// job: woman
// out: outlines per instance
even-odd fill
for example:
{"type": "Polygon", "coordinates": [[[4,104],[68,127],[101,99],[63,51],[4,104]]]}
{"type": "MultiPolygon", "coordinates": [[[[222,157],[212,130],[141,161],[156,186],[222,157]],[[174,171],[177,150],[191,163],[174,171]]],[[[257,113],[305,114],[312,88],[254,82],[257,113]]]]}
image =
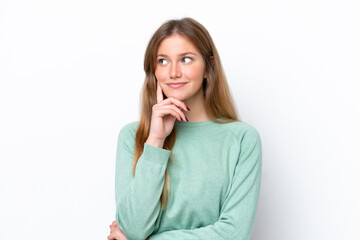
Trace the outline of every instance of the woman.
{"type": "Polygon", "coordinates": [[[184,18],[180,20],[168,20],[155,32],[148,45],[145,56],[144,67],[146,76],[142,91],[142,104],[140,121],[129,123],[120,130],[116,158],[116,219],[110,227],[111,231],[107,239],[149,239],[153,240],[168,239],[250,239],[257,206],[259,193],[261,172],[261,142],[259,134],[254,127],[239,120],[230,93],[217,50],[208,32],[200,23],[190,18],[184,18]]]}

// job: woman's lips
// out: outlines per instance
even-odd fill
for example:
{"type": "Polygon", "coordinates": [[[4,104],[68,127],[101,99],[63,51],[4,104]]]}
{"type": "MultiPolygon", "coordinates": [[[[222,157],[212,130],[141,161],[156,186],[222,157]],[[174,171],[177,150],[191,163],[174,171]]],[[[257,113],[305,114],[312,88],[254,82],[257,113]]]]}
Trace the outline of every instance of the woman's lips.
{"type": "Polygon", "coordinates": [[[167,84],[169,87],[174,88],[179,88],[185,85],[187,83],[175,83],[173,84],[167,84]]]}

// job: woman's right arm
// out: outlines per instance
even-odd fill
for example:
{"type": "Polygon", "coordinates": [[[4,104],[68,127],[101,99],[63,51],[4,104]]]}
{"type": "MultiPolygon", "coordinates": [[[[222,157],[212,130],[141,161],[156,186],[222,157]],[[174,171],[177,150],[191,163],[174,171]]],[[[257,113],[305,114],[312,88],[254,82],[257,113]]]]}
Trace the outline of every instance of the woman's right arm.
{"type": "Polygon", "coordinates": [[[143,152],[138,161],[136,166],[135,177],[132,176],[132,171],[134,151],[134,134],[129,127],[124,127],[119,133],[116,158],[115,183],[116,219],[120,228],[124,233],[128,239],[142,240],[149,236],[155,229],[155,223],[160,213],[160,198],[163,188],[165,176],[165,171],[171,151],[156,147],[145,143],[143,152]]]}
{"type": "Polygon", "coordinates": [[[124,233],[128,239],[142,240],[148,237],[156,228],[156,221],[159,216],[161,207],[160,203],[160,199],[163,189],[165,176],[165,172],[171,151],[162,148],[166,138],[171,132],[174,126],[176,119],[180,120],[185,119],[185,115],[179,108],[189,111],[184,103],[176,99],[172,98],[163,99],[162,89],[158,83],[157,94],[157,104],[153,105],[149,137],[144,145],[143,153],[138,160],[135,171],[135,177],[132,176],[132,170],[134,157],[135,133],[129,125],[123,127],[119,133],[116,158],[115,183],[116,213],[116,220],[120,228],[124,233]]]}

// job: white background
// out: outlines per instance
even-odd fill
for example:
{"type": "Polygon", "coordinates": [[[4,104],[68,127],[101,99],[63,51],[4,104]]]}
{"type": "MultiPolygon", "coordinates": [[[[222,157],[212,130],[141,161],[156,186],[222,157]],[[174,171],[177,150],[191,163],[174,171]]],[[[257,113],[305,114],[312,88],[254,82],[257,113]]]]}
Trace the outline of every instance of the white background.
{"type": "Polygon", "coordinates": [[[241,120],[253,125],[261,135],[263,147],[263,174],[260,200],[252,240],[351,240],[360,239],[359,221],[360,213],[359,173],[360,167],[359,141],[360,131],[360,91],[359,4],[355,1],[304,0],[290,1],[275,0],[271,1],[160,1],[68,0],[49,1],[1,0],[0,5],[0,233],[0,239],[105,239],[109,232],[108,226],[114,219],[115,206],[114,193],[114,169],[117,135],[122,126],[139,118],[140,91],[144,78],[143,59],[146,46],[152,34],[162,23],[171,18],[192,17],[208,28],[218,49],[241,120]]]}

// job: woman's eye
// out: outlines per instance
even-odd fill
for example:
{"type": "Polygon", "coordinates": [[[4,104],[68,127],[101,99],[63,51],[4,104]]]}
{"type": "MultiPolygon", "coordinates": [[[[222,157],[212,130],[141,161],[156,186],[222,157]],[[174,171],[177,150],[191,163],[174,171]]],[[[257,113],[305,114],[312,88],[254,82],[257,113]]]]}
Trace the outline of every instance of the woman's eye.
{"type": "Polygon", "coordinates": [[[188,63],[192,61],[192,59],[188,57],[184,57],[183,60],[183,62],[188,63]]]}
{"type": "Polygon", "coordinates": [[[166,64],[168,62],[164,59],[159,59],[158,62],[162,65],[166,64]]]}

